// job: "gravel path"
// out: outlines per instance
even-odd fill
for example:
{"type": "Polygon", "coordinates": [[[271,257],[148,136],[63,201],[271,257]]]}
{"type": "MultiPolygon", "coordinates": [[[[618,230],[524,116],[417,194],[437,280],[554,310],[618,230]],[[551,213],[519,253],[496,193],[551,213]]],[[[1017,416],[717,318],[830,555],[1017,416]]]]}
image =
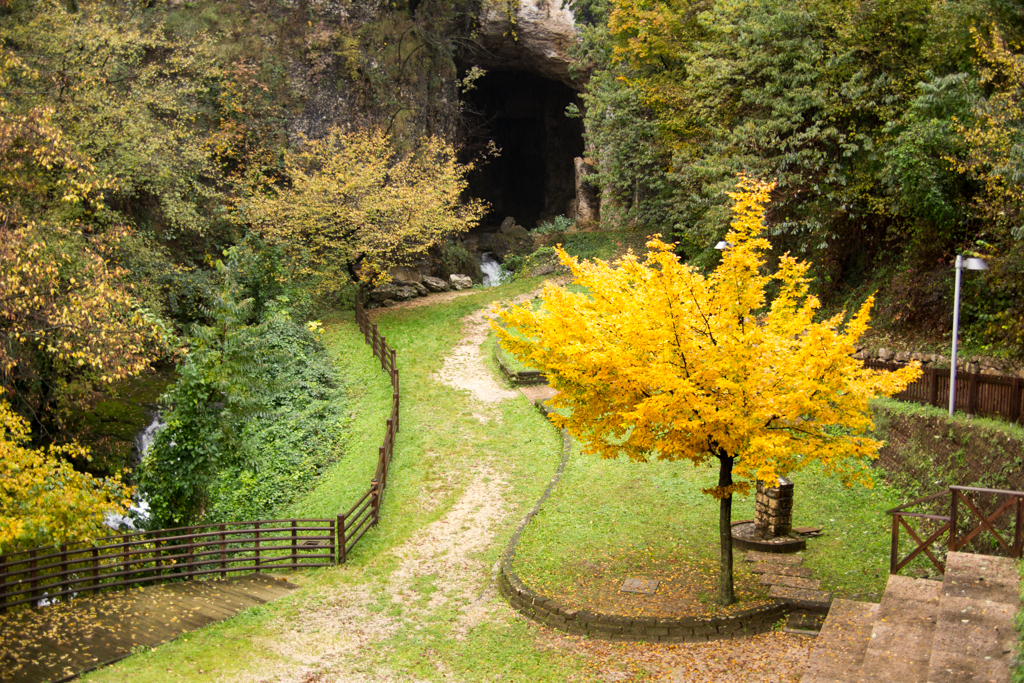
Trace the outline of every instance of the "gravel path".
{"type": "MultiPolygon", "coordinates": [[[[288,618],[291,632],[266,636],[260,644],[271,653],[276,664],[231,680],[249,683],[372,683],[416,680],[401,672],[359,670],[360,653],[367,648],[386,647],[386,641],[402,629],[445,612],[457,614],[451,624],[451,638],[462,640],[470,628],[487,620],[526,619],[511,609],[497,593],[492,570],[477,559],[481,551],[494,545],[497,532],[519,522],[511,518],[506,498],[506,475],[483,460],[470,470],[463,493],[447,513],[391,551],[394,566],[385,582],[334,586],[288,618]],[[401,605],[401,616],[388,616],[387,611],[373,607],[383,602],[401,605]],[[427,579],[435,588],[428,597],[413,588],[427,579]]],[[[537,625],[537,647],[585,656],[593,665],[586,680],[614,682],[633,679],[632,672],[643,673],[644,679],[677,683],[745,683],[798,680],[804,668],[812,640],[776,633],[751,638],[702,644],[660,645],[590,641],[537,625]]],[[[482,423],[501,418],[496,405],[518,395],[501,384],[483,362],[480,346],[487,337],[487,310],[480,310],[463,319],[464,336],[434,378],[439,382],[471,393],[476,406],[471,415],[482,423]]],[[[408,307],[446,300],[443,295],[409,302],[408,307]]],[[[445,680],[457,680],[441,666],[438,671],[445,680]]],[[[527,300],[533,294],[521,296],[517,301],[527,300]]]]}

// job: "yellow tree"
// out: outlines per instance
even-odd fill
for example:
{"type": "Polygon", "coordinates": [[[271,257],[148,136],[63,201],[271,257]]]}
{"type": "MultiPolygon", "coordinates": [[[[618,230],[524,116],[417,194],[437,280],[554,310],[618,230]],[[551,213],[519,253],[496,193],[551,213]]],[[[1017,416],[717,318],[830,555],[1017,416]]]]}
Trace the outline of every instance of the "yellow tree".
{"type": "Polygon", "coordinates": [[[581,441],[586,451],[611,459],[623,454],[638,462],[653,458],[718,466],[717,483],[703,492],[719,500],[720,569],[719,598],[723,605],[733,603],[731,532],[732,494],[746,492],[756,479],[768,483],[815,462],[847,481],[871,485],[865,462],[876,456],[880,443],[865,435],[873,427],[868,402],[874,396],[895,394],[921,374],[916,366],[890,373],[867,370],[853,356],[855,342],[867,328],[871,299],[843,326],[843,313],[815,323],[819,301],[808,293],[807,265],[784,255],[775,274],[764,272],[767,241],[759,236],[771,186],[741,178],[727,248],[717,269],[706,275],[678,260],[670,245],[654,239],[644,260],[628,254],[616,268],[604,262],[580,262],[559,249],[560,257],[587,293],[574,293],[549,283],[543,291],[543,305],[535,312],[528,304],[503,311],[494,325],[503,347],[526,363],[544,372],[557,393],[551,420],[581,441]],[[773,282],[779,292],[769,303],[764,291],[773,282]]]}
{"type": "Polygon", "coordinates": [[[103,524],[106,513],[124,514],[130,502],[132,490],[115,477],[101,479],[76,471],[67,460],[71,458],[88,458],[88,450],[76,444],[37,449],[27,447],[30,437],[27,423],[12,411],[7,401],[0,401],[0,554],[27,547],[91,539],[108,532],[103,524]]]}
{"type": "Polygon", "coordinates": [[[454,148],[435,137],[421,140],[417,149],[404,155],[396,151],[389,137],[381,131],[345,131],[335,128],[323,139],[308,142],[300,152],[286,154],[285,161],[288,187],[255,193],[239,207],[242,220],[253,225],[266,239],[283,245],[307,274],[320,278],[323,288],[332,289],[347,281],[356,270],[369,280],[379,280],[391,266],[401,265],[422,257],[431,245],[472,228],[484,213],[484,204],[478,200],[462,201],[461,196],[467,185],[465,176],[473,166],[458,163],[454,148]]]}

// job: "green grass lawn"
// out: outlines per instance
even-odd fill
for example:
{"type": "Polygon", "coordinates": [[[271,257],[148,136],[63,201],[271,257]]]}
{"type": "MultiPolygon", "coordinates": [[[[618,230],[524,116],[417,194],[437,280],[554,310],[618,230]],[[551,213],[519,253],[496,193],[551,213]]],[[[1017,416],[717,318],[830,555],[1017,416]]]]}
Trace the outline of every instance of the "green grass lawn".
{"type": "MultiPolygon", "coordinates": [[[[600,573],[608,585],[618,585],[627,577],[664,578],[683,570],[692,577],[695,571],[709,573],[709,579],[696,583],[701,594],[696,597],[708,611],[714,612],[714,574],[717,570],[718,544],[718,502],[700,491],[714,485],[718,471],[684,462],[635,463],[625,459],[607,460],[574,451],[560,484],[524,534],[516,557],[516,570],[526,584],[566,599],[571,596],[594,597],[595,574],[600,573]]],[[[794,526],[822,526],[826,534],[808,540],[804,564],[813,568],[823,587],[839,597],[878,601],[888,578],[889,548],[889,518],[884,511],[902,502],[897,493],[884,486],[848,488],[815,468],[791,476],[795,484],[794,526]]],[[[737,589],[741,600],[756,600],[763,597],[737,555],[737,589]]],[[[736,496],[733,505],[733,521],[753,518],[753,496],[736,496]]]]}
{"type": "MultiPolygon", "coordinates": [[[[586,656],[549,647],[542,627],[515,617],[503,607],[495,617],[454,634],[451,626],[463,606],[424,607],[438,587],[431,576],[419,577],[409,589],[423,598],[411,606],[390,596],[392,577],[401,560],[392,552],[420,530],[444,516],[460,496],[475,467],[485,465],[505,479],[506,526],[499,528],[493,541],[477,558],[486,569],[475,577],[476,591],[483,595],[492,581],[491,571],[519,520],[538,498],[559,461],[560,436],[523,396],[498,403],[486,425],[472,415],[479,409],[468,394],[443,385],[432,377],[462,335],[460,319],[497,298],[510,298],[538,286],[535,278],[477,292],[440,306],[380,312],[375,320],[398,353],[402,391],[402,420],[379,525],[366,534],[345,566],[293,574],[288,577],[302,587],[284,598],[187,635],[151,651],[142,651],[119,663],[87,675],[84,680],[141,683],[175,680],[202,682],[236,678],[274,681],[272,671],[296,666],[316,653],[289,654],[278,647],[299,637],[322,638],[343,650],[347,629],[366,629],[364,623],[322,625],[310,616],[342,608],[338,596],[355,590],[369,611],[392,624],[380,639],[325,666],[322,679],[314,671],[308,680],[329,680],[358,673],[400,674],[398,680],[527,681],[591,681],[592,662],[586,656]]],[[[390,385],[358,333],[350,311],[325,318],[326,342],[347,382],[353,415],[344,457],[293,512],[315,516],[335,514],[369,486],[390,403],[390,385]]],[[[491,358],[486,342],[481,355],[491,358]]]]}
{"type": "MultiPolygon", "coordinates": [[[[309,669],[308,680],[332,680],[354,675],[424,681],[574,681],[615,680],[616,662],[596,661],[584,651],[553,646],[546,630],[498,605],[488,618],[459,630],[452,627],[472,601],[497,601],[491,573],[517,523],[537,500],[558,465],[561,441],[557,432],[523,396],[481,408],[468,393],[445,386],[433,377],[463,334],[460,318],[495,300],[511,298],[538,286],[536,278],[478,291],[441,305],[377,312],[375,320],[398,353],[402,391],[402,420],[380,524],[366,535],[344,566],[290,575],[302,588],[283,598],[86,676],[84,680],[141,683],[152,681],[280,680],[273,672],[309,669]],[[432,604],[446,588],[435,574],[418,575],[398,587],[399,549],[417,533],[450,512],[481,465],[503,480],[504,521],[489,544],[472,557],[483,568],[472,578],[474,597],[432,604]],[[388,625],[367,647],[345,649],[350,634],[371,630],[376,618],[388,625]],[[340,652],[328,661],[316,660],[319,645],[298,653],[285,646],[297,639],[309,639],[340,652]],[[332,616],[349,608],[362,610],[360,618],[332,616]],[[397,600],[394,588],[405,588],[411,599],[397,600]]],[[[593,577],[600,573],[613,580],[658,570],[691,583],[695,606],[712,612],[717,550],[717,504],[699,491],[715,482],[713,473],[684,463],[639,463],[600,459],[574,451],[561,483],[523,535],[514,567],[528,585],[557,594],[596,596],[603,589],[593,577]]],[[[794,524],[824,526],[825,536],[810,540],[805,561],[837,596],[877,600],[887,577],[889,519],[883,512],[901,501],[895,492],[885,487],[847,489],[813,469],[796,475],[794,524]]],[[[325,318],[325,341],[346,380],[352,415],[343,457],[292,512],[312,516],[330,516],[346,509],[369,486],[390,405],[390,385],[359,334],[350,311],[325,318]]],[[[762,597],[741,570],[737,575],[741,597],[749,601],[762,597]]],[[[753,516],[749,497],[734,504],[734,520],[753,516]]],[[[480,352],[497,374],[490,338],[480,352]]]]}

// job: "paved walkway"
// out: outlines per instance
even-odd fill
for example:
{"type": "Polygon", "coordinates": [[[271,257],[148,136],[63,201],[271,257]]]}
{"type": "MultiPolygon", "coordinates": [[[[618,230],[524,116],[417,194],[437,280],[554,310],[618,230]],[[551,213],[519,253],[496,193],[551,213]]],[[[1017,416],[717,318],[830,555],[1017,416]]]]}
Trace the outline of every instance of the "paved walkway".
{"type": "Polygon", "coordinates": [[[265,575],[254,574],[230,579],[181,582],[90,596],[45,608],[21,609],[0,617],[0,681],[16,681],[20,683],[38,683],[60,681],[123,658],[137,646],[154,646],[172,639],[183,633],[235,615],[242,610],[280,597],[296,587],[284,580],[265,575]]]}

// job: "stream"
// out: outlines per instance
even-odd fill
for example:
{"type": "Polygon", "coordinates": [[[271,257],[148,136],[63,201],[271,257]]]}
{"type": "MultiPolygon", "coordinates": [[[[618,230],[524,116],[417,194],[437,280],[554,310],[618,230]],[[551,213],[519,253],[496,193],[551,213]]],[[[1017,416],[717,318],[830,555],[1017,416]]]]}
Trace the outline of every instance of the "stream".
{"type": "Polygon", "coordinates": [[[493,287],[502,284],[505,275],[501,269],[501,264],[493,252],[482,252],[480,259],[480,267],[483,275],[483,279],[482,283],[484,287],[493,287]]]}

